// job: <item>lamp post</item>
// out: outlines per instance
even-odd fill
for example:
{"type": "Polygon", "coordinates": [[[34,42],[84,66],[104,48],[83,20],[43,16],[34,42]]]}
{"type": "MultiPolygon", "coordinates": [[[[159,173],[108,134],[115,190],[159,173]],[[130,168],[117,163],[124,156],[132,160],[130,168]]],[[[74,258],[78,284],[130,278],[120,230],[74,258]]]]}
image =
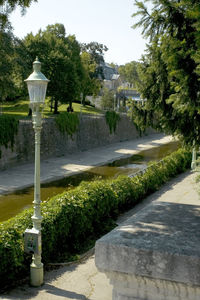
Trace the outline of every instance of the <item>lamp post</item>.
{"type": "Polygon", "coordinates": [[[114,93],[114,105],[113,106],[115,112],[116,110],[116,106],[117,108],[116,101],[116,93],[114,93]]]}
{"type": "Polygon", "coordinates": [[[196,163],[197,157],[196,151],[195,140],[193,143],[192,157],[191,168],[193,171],[196,167],[196,163]]]}
{"type": "Polygon", "coordinates": [[[41,72],[41,64],[37,57],[33,64],[33,72],[25,81],[27,84],[29,94],[30,102],[30,106],[32,110],[32,114],[33,126],[35,134],[35,164],[34,187],[34,199],[33,203],[34,207],[34,213],[32,217],[33,225],[33,229],[29,230],[30,236],[28,243],[33,249],[30,253],[33,253],[32,262],[30,269],[30,282],[32,286],[39,286],[43,284],[43,265],[41,261],[41,224],[42,220],[40,202],[41,204],[40,195],[40,135],[42,127],[42,121],[41,112],[44,106],[46,93],[47,85],[49,81],[41,72]]]}
{"type": "Polygon", "coordinates": [[[82,105],[83,97],[83,93],[80,94],[81,102],[80,111],[80,115],[82,118],[82,105]]]}

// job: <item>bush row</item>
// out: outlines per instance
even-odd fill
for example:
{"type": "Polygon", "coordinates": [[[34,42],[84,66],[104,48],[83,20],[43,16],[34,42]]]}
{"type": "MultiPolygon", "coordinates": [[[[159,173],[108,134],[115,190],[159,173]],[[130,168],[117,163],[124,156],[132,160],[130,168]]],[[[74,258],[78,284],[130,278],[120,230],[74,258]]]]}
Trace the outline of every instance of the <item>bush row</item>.
{"type": "MultiPolygon", "coordinates": [[[[15,140],[15,137],[16,133],[17,135],[19,122],[16,117],[7,115],[0,115],[0,147],[3,146],[4,146],[7,148],[9,145],[13,151],[13,149],[15,140]]],[[[0,159],[1,157],[1,148],[0,150],[0,159]]]]}
{"type": "MultiPolygon", "coordinates": [[[[42,204],[42,212],[43,216],[42,227],[43,251],[43,263],[52,262],[60,253],[79,249],[81,244],[89,237],[96,236],[103,233],[106,226],[120,213],[132,207],[142,199],[159,188],[164,183],[174,176],[184,171],[190,166],[191,158],[191,154],[187,151],[182,149],[175,152],[163,159],[162,163],[152,163],[145,173],[136,176],[132,178],[121,176],[113,180],[86,182],[82,182],[77,188],[54,197],[42,204]]],[[[17,278],[21,278],[28,275],[31,256],[24,253],[23,236],[24,229],[32,227],[31,216],[34,209],[29,209],[9,220],[0,224],[0,279],[0,287],[10,284],[17,278]]]]}
{"type": "Polygon", "coordinates": [[[56,124],[59,130],[64,134],[65,132],[71,137],[72,137],[74,133],[78,130],[79,122],[79,118],[77,113],[74,113],[64,112],[60,114],[55,118],[55,120],[56,124]]]}
{"type": "Polygon", "coordinates": [[[106,111],[105,117],[106,121],[107,125],[108,124],[110,132],[110,134],[114,133],[116,130],[117,124],[120,120],[120,115],[114,111],[106,111]]]}

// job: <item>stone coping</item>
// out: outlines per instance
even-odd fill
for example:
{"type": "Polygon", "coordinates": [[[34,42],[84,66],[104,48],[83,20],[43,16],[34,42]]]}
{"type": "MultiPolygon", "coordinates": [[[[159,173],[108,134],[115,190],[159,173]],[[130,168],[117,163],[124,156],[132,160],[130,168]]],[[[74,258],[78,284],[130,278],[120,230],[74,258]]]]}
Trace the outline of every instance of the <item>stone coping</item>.
{"type": "Polygon", "coordinates": [[[136,276],[143,276],[155,279],[167,280],[194,285],[200,285],[200,235],[199,231],[200,225],[200,205],[193,205],[167,202],[155,201],[133,216],[109,233],[96,242],[95,251],[95,262],[98,269],[103,272],[118,272],[126,274],[130,274],[136,276]]]}

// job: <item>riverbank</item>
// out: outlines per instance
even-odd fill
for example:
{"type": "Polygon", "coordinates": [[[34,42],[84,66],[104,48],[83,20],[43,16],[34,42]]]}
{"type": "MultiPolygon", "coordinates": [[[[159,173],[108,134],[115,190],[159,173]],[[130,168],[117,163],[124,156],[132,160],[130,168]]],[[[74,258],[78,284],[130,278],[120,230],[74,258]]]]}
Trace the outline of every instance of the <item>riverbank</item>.
{"type": "MultiPolygon", "coordinates": [[[[110,144],[109,145],[95,148],[85,151],[54,158],[45,159],[41,160],[41,183],[48,182],[59,179],[86,171],[93,167],[111,162],[115,160],[128,157],[138,153],[141,151],[160,146],[168,143],[174,139],[170,136],[166,136],[163,134],[152,134],[147,136],[128,141],[110,144]]],[[[0,171],[0,194],[5,194],[28,187],[33,186],[34,180],[34,163],[28,163],[12,167],[8,169],[0,171]]]]}

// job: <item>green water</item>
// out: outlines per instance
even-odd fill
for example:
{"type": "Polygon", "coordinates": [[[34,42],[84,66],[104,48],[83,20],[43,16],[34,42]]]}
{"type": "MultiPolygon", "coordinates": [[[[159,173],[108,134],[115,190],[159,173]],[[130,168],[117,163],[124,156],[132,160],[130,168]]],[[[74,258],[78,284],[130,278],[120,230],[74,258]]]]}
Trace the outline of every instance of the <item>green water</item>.
{"type": "Polygon", "coordinates": [[[150,161],[156,161],[160,160],[164,157],[177,150],[180,146],[178,142],[174,141],[157,147],[146,150],[141,151],[137,154],[127,158],[121,159],[110,164],[109,165],[109,166],[118,167],[125,166],[130,168],[133,163],[133,165],[138,164],[145,164],[145,165],[150,161]]]}
{"type": "MultiPolygon", "coordinates": [[[[150,161],[154,160],[158,160],[178,149],[179,145],[178,142],[172,142],[167,144],[150,149],[142,151],[138,154],[128,158],[118,160],[108,165],[95,167],[86,172],[68,177],[63,179],[46,184],[41,184],[41,197],[42,201],[47,200],[55,195],[79,185],[81,181],[89,181],[101,178],[115,178],[121,174],[126,175],[130,175],[135,173],[148,163],[150,161]]],[[[34,191],[33,187],[31,187],[11,194],[0,196],[0,222],[4,221],[14,216],[24,209],[31,207],[32,205],[34,191]]]]}

